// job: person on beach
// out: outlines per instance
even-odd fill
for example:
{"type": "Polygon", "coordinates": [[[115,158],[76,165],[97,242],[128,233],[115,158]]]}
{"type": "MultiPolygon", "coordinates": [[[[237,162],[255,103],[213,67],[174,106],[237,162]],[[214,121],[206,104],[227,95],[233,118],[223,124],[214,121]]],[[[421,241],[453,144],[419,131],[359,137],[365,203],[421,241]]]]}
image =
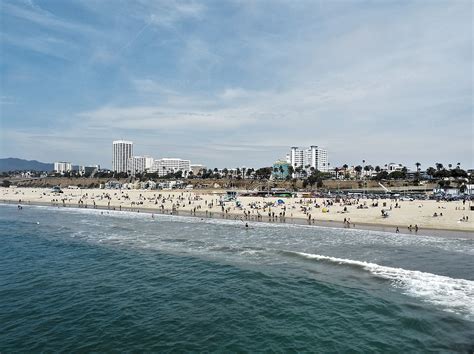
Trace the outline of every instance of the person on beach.
{"type": "Polygon", "coordinates": [[[396,227],[396,233],[399,233],[399,229],[400,228],[396,227]]]}

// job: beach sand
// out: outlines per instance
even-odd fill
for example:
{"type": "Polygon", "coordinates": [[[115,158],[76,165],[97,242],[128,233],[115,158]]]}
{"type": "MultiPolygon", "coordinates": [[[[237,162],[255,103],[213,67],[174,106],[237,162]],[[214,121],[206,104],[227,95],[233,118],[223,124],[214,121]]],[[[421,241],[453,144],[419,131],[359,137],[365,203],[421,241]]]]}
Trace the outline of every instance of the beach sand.
{"type": "Polygon", "coordinates": [[[168,191],[164,190],[63,189],[64,193],[54,193],[48,188],[6,188],[0,187],[0,200],[7,203],[52,205],[56,206],[94,208],[128,211],[147,211],[151,212],[209,217],[229,218],[256,221],[298,223],[344,227],[367,228],[373,227],[393,232],[398,227],[402,233],[412,232],[407,227],[418,225],[420,230],[444,230],[464,232],[474,232],[474,214],[470,209],[470,203],[461,201],[450,202],[429,200],[417,201],[384,200],[354,199],[328,205],[325,199],[317,198],[237,197],[240,207],[233,201],[225,202],[224,206],[220,205],[221,197],[225,196],[225,191],[213,191],[195,190],[191,191],[177,190],[168,191]],[[382,217],[382,208],[390,215],[386,218],[382,217]],[[278,200],[283,200],[284,204],[277,205],[278,200]],[[350,219],[350,223],[344,223],[344,219],[350,219]],[[468,221],[461,221],[464,217],[468,217],[468,221]],[[378,202],[377,206],[372,205],[378,202]]]}

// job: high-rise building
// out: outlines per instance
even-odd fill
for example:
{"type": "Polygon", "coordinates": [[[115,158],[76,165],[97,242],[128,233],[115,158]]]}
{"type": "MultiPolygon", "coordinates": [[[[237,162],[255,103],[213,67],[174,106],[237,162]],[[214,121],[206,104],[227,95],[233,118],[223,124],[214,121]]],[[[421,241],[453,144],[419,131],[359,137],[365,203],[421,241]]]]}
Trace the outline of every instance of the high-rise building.
{"type": "Polygon", "coordinates": [[[300,149],[297,147],[291,147],[290,153],[287,156],[287,162],[295,169],[299,167],[306,168],[313,168],[322,172],[328,172],[329,167],[328,163],[328,159],[327,150],[321,148],[317,146],[313,145],[306,149],[300,149]]]}
{"type": "Polygon", "coordinates": [[[133,142],[121,140],[116,140],[118,141],[113,141],[113,151],[112,170],[116,172],[126,172],[130,169],[128,167],[129,160],[133,155],[133,142]]]}
{"type": "Polygon", "coordinates": [[[64,173],[72,171],[72,164],[69,162],[55,162],[54,165],[54,172],[64,174],[64,173]]]}

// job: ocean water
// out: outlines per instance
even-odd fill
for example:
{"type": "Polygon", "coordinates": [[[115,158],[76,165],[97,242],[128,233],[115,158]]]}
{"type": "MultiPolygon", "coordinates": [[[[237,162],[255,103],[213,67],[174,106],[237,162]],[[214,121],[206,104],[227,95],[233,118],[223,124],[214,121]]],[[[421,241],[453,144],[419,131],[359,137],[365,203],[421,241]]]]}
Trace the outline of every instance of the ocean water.
{"type": "Polygon", "coordinates": [[[22,211],[11,205],[0,205],[0,352],[141,351],[180,352],[196,351],[245,352],[309,352],[471,352],[474,348],[474,240],[395,234],[369,231],[276,224],[250,223],[249,230],[239,221],[205,219],[136,213],[26,206],[22,211]]]}

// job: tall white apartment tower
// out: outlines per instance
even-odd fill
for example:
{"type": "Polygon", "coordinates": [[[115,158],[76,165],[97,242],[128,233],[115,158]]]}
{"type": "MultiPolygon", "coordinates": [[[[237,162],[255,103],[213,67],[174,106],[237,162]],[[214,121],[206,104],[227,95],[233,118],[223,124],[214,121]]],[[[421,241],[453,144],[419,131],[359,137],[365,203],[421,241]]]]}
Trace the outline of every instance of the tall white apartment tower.
{"type": "Polygon", "coordinates": [[[291,164],[295,169],[298,167],[303,167],[304,169],[312,167],[322,172],[328,172],[329,165],[328,164],[328,159],[327,150],[321,148],[317,146],[313,145],[306,149],[301,149],[297,147],[291,147],[290,154],[288,155],[287,162],[291,164]]]}
{"type": "Polygon", "coordinates": [[[328,164],[328,159],[327,150],[321,148],[317,146],[312,146],[306,151],[308,152],[307,157],[308,155],[307,164],[322,172],[328,172],[329,167],[328,164]]]}
{"type": "Polygon", "coordinates": [[[121,140],[113,141],[113,151],[112,170],[116,172],[126,172],[130,169],[128,167],[129,160],[133,155],[133,142],[129,141],[121,140]]]}
{"type": "Polygon", "coordinates": [[[295,168],[299,167],[300,166],[305,166],[303,165],[304,161],[304,150],[301,150],[297,147],[291,147],[290,155],[290,159],[289,163],[295,168]]]}

